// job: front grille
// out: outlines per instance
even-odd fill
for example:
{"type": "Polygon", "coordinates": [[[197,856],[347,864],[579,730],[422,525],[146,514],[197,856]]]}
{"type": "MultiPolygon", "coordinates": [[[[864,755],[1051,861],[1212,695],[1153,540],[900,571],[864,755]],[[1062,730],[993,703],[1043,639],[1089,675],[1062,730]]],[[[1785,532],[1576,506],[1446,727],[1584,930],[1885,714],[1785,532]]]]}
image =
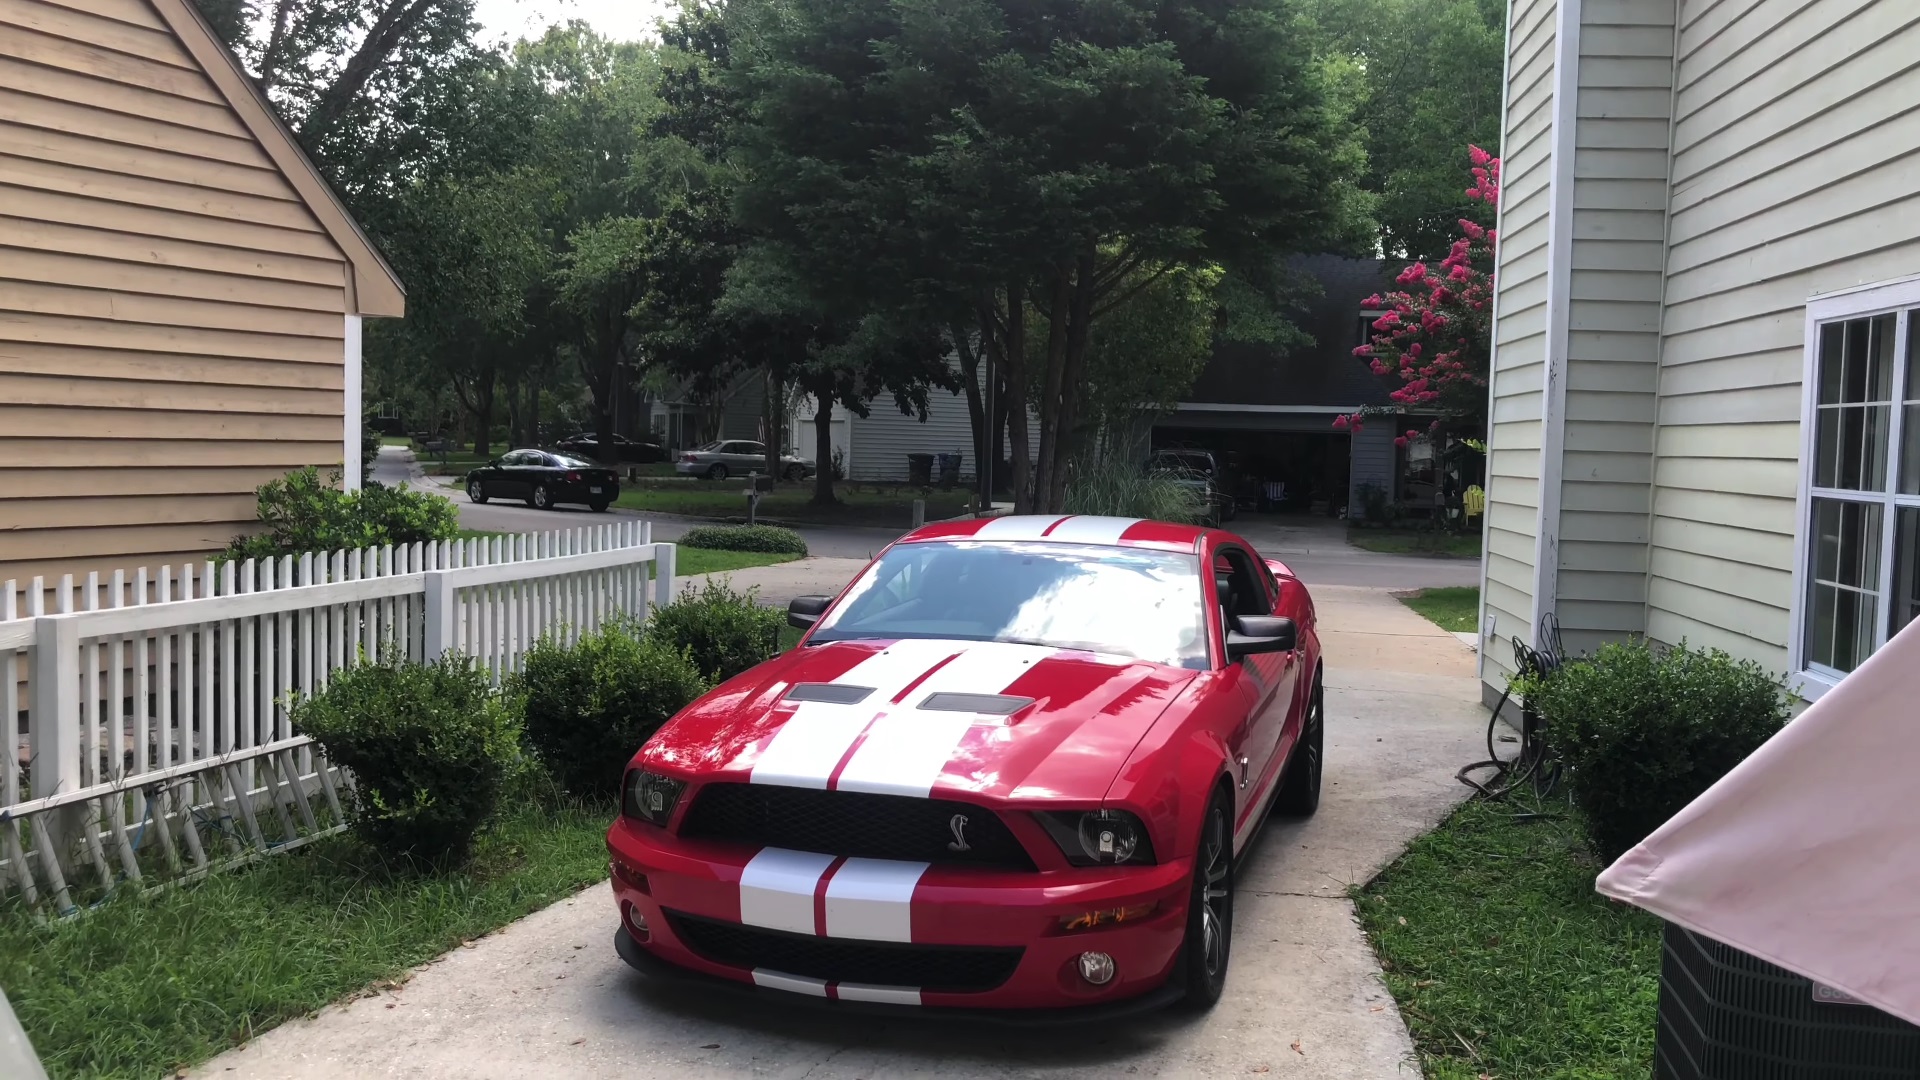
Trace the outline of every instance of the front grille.
{"type": "Polygon", "coordinates": [[[681,825],[680,835],[688,838],[770,846],[841,856],[1035,870],[1029,855],[995,812],[982,807],[954,801],[753,784],[717,783],[701,788],[681,825]],[[955,850],[955,817],[965,817],[962,832],[968,851],[955,850]]]}
{"type": "Polygon", "coordinates": [[[964,993],[991,990],[1008,981],[1025,951],[1018,947],[1001,948],[875,943],[794,934],[702,918],[668,910],[666,914],[675,935],[693,951],[709,961],[740,968],[757,968],[828,981],[921,988],[930,991],[964,993]]]}

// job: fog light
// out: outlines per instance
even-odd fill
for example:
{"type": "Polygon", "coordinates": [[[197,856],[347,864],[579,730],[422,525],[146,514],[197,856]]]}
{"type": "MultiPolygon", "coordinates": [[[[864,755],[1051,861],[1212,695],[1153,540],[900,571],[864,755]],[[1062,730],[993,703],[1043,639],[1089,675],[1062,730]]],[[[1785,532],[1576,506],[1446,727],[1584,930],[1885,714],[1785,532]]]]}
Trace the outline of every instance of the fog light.
{"type": "Polygon", "coordinates": [[[1084,952],[1078,956],[1078,968],[1083,979],[1094,986],[1103,986],[1112,980],[1116,972],[1115,962],[1110,955],[1102,952],[1084,952]]]}
{"type": "Polygon", "coordinates": [[[644,915],[639,912],[637,908],[628,905],[627,910],[627,921],[630,931],[637,941],[644,943],[650,941],[650,928],[644,915]]]}

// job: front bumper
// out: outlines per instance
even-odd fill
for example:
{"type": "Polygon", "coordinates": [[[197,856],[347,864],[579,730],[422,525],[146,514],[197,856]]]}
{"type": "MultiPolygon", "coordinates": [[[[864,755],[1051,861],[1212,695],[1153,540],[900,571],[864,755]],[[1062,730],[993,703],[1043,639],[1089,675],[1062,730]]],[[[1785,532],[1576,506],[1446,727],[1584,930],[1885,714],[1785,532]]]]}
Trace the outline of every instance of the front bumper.
{"type": "MultiPolygon", "coordinates": [[[[820,1004],[949,1010],[1078,1010],[1089,1007],[1153,1009],[1178,996],[1177,983],[1170,983],[1183,943],[1190,869],[1186,861],[1123,870],[1004,871],[935,865],[887,897],[879,890],[853,898],[857,917],[834,924],[827,915],[828,896],[839,870],[773,883],[760,876],[742,888],[748,869],[791,854],[796,864],[825,857],[678,839],[663,831],[619,819],[608,832],[608,846],[616,865],[613,887],[621,922],[621,954],[642,970],[658,971],[662,964],[748,989],[764,989],[820,1004]],[[683,938],[682,929],[702,925],[745,931],[747,938],[798,947],[806,954],[897,949],[917,960],[932,952],[1018,954],[1004,978],[993,985],[959,989],[898,984],[895,980],[836,981],[829,971],[788,971],[751,962],[738,955],[717,959],[683,938]],[[1142,904],[1156,905],[1150,915],[1118,924],[1067,932],[1062,918],[1142,904]],[[1078,957],[1089,950],[1112,956],[1117,972],[1105,986],[1090,985],[1078,974],[1078,957]],[[782,904],[794,917],[777,927],[782,904]],[[637,917],[645,921],[644,941],[638,941],[637,917]]],[[[861,873],[878,882],[921,865],[857,859],[861,873]]]]}

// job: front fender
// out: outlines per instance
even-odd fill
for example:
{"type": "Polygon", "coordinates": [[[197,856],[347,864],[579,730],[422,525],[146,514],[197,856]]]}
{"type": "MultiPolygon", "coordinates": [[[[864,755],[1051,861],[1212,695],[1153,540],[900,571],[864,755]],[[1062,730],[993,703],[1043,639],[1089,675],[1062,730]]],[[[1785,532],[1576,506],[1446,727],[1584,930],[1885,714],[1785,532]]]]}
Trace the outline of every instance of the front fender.
{"type": "Polygon", "coordinates": [[[1191,857],[1197,847],[1201,821],[1220,779],[1227,778],[1231,790],[1231,753],[1221,734],[1236,726],[1228,691],[1218,672],[1207,672],[1194,679],[1170,705],[1132,751],[1107,793],[1106,805],[1132,808],[1141,814],[1151,836],[1157,858],[1162,862],[1191,857]]]}

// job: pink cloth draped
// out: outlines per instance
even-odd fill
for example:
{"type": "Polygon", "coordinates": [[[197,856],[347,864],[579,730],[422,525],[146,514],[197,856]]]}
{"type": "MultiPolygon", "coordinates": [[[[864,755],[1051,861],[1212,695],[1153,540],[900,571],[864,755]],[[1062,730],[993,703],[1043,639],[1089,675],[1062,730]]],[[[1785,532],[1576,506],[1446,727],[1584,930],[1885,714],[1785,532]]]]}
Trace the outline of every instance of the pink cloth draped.
{"type": "Polygon", "coordinates": [[[1841,991],[1912,1023],[1920,1023],[1920,621],[1915,621],[1720,781],[1598,876],[1597,891],[1841,991]]]}

